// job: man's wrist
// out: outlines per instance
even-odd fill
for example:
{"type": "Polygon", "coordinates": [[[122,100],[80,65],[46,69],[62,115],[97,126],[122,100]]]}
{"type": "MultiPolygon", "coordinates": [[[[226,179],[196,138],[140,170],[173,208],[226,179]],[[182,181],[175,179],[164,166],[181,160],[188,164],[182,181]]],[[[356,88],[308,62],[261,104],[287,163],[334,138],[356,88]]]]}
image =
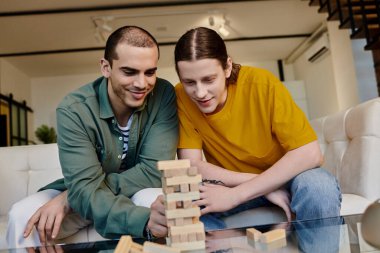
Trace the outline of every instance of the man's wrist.
{"type": "Polygon", "coordinates": [[[143,234],[144,236],[148,241],[152,241],[156,239],[156,238],[152,233],[148,226],[148,221],[145,226],[143,234]]]}

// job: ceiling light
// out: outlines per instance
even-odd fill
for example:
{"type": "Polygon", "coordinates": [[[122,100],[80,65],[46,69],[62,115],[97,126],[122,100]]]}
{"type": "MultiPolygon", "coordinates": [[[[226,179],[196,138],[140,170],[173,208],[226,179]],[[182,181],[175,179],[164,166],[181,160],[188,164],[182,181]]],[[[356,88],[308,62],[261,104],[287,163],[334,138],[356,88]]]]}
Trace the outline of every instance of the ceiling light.
{"type": "Polygon", "coordinates": [[[225,24],[222,24],[219,28],[218,30],[220,34],[224,37],[228,37],[230,33],[230,31],[226,28],[225,24]]]}

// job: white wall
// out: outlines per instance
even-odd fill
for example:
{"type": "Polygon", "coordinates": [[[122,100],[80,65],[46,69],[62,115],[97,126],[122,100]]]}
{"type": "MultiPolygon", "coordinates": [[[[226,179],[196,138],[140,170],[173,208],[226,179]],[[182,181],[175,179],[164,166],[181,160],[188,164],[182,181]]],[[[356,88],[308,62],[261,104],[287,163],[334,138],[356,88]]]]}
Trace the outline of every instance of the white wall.
{"type": "Polygon", "coordinates": [[[377,88],[377,83],[376,79],[375,70],[373,66],[374,64],[372,55],[372,51],[368,51],[364,50],[366,43],[366,39],[357,39],[352,41],[352,46],[355,66],[357,79],[358,89],[358,94],[360,102],[363,102],[375,98],[379,96],[377,88]]]}
{"type": "Polygon", "coordinates": [[[31,97],[30,93],[31,91],[30,82],[30,78],[25,74],[7,61],[3,59],[0,59],[0,89],[1,93],[8,96],[11,92],[15,101],[22,102],[24,99],[30,106],[31,102],[31,97]]]}
{"type": "Polygon", "coordinates": [[[358,89],[356,72],[349,30],[338,28],[338,22],[333,22],[329,21],[327,24],[329,39],[330,50],[318,60],[312,63],[307,61],[305,53],[298,58],[294,64],[294,71],[296,80],[304,80],[305,84],[309,111],[310,119],[318,118],[346,109],[359,103],[358,89]]]}
{"type": "MultiPolygon", "coordinates": [[[[34,109],[32,105],[31,92],[30,78],[23,72],[18,69],[7,61],[3,59],[0,59],[0,93],[7,96],[11,93],[13,94],[13,99],[18,102],[22,102],[25,100],[28,106],[34,109]]],[[[28,138],[33,141],[34,137],[34,130],[33,126],[34,122],[34,117],[33,113],[28,112],[28,138]]]]}
{"type": "Polygon", "coordinates": [[[35,117],[34,124],[34,130],[38,127],[43,124],[56,128],[56,117],[55,110],[57,106],[62,99],[66,95],[70,92],[96,79],[100,74],[95,73],[93,74],[89,74],[66,76],[35,78],[31,79],[31,86],[32,90],[31,94],[32,98],[32,106],[35,110],[34,117],[35,117]]]}
{"type": "Polygon", "coordinates": [[[336,89],[337,89],[337,94],[339,110],[343,110],[358,104],[359,102],[357,80],[352,48],[349,29],[339,29],[339,21],[331,21],[327,22],[327,26],[330,39],[331,54],[332,58],[334,73],[336,89]]]}

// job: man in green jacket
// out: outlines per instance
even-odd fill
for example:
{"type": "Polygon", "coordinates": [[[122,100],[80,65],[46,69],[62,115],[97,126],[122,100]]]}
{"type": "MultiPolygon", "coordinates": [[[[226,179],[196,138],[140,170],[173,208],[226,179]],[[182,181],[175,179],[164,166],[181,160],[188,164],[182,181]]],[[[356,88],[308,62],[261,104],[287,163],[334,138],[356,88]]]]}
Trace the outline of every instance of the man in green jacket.
{"type": "MultiPolygon", "coordinates": [[[[22,242],[31,236],[37,246],[36,238],[43,244],[52,239],[59,238],[62,231],[66,236],[89,224],[93,224],[97,232],[104,237],[117,238],[124,234],[136,236],[165,236],[167,232],[161,204],[152,205],[152,208],[135,205],[131,199],[137,193],[149,188],[161,188],[160,173],[156,168],[156,161],[174,159],[178,138],[178,125],[174,87],[167,81],[156,77],[156,73],[159,56],[158,44],[151,34],[139,27],[129,26],[117,29],[107,40],[104,58],[100,61],[102,77],[82,87],[66,96],[57,108],[58,145],[60,161],[64,178],[47,186],[36,195],[48,193],[49,202],[24,200],[14,206],[10,213],[10,222],[8,228],[8,246],[35,246],[22,242]],[[35,212],[29,220],[25,230],[16,229],[14,224],[20,221],[18,208],[25,217],[25,209],[30,213],[35,212]],[[69,213],[76,214],[74,226],[59,232],[60,228],[67,228],[69,213]]],[[[154,201],[162,203],[160,196],[154,201]]]]}

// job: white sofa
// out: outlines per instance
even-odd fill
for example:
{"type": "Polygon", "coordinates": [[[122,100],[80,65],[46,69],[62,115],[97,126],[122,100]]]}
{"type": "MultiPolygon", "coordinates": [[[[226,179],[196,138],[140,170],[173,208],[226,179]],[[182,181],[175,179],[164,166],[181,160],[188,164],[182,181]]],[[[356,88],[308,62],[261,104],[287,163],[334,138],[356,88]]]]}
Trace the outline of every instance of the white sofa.
{"type": "MultiPolygon", "coordinates": [[[[344,215],[362,213],[371,202],[380,197],[380,98],[377,98],[336,114],[312,121],[312,125],[316,131],[325,157],[324,167],[336,175],[340,183],[343,194],[343,200],[341,214],[344,215]]],[[[58,156],[57,144],[8,147],[0,148],[0,248],[6,248],[5,238],[7,221],[7,214],[12,204],[34,192],[41,187],[58,178],[62,177],[58,156]]],[[[225,219],[226,224],[231,227],[267,224],[284,220],[283,213],[269,212],[264,208],[255,212],[247,211],[225,219]]],[[[64,240],[67,242],[78,242],[93,241],[101,238],[93,229],[89,228],[81,231],[75,235],[64,240]]]]}

